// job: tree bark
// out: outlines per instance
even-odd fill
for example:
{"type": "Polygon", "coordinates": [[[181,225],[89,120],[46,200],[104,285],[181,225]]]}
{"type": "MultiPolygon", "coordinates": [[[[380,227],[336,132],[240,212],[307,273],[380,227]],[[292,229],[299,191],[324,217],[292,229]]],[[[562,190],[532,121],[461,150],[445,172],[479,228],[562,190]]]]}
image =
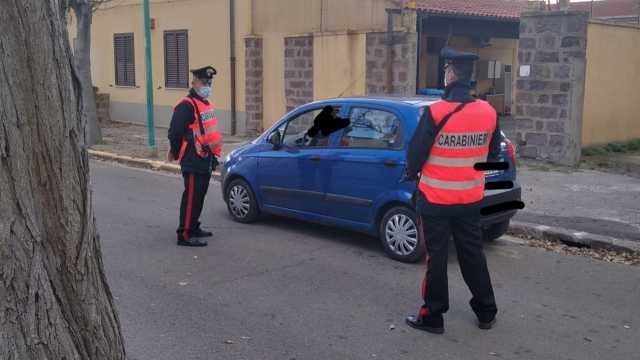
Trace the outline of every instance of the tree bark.
{"type": "Polygon", "coordinates": [[[102,140],[101,130],[98,123],[96,105],[91,72],[91,61],[90,57],[91,39],[91,29],[93,5],[93,0],[70,0],[69,4],[73,10],[76,18],[76,38],[74,52],[74,63],[80,80],[83,103],[82,116],[83,120],[86,124],[85,129],[85,137],[86,145],[90,146],[95,144],[102,140]]]}
{"type": "Polygon", "coordinates": [[[103,268],[99,239],[96,229],[89,183],[89,160],[84,144],[83,123],[81,119],[82,99],[80,82],[74,68],[66,28],[65,0],[1,0],[0,5],[0,323],[0,360],[56,359],[126,359],[119,321],[103,268]]]}

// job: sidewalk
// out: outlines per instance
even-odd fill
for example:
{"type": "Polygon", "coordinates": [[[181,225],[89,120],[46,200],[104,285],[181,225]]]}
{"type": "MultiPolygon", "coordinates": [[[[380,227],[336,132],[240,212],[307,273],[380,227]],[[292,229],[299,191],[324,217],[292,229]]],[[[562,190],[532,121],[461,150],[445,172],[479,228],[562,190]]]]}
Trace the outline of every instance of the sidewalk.
{"type": "MultiPolygon", "coordinates": [[[[155,136],[157,151],[157,157],[153,156],[149,148],[147,138],[147,129],[145,126],[116,122],[110,124],[102,127],[103,142],[91,147],[92,150],[137,158],[141,158],[164,161],[169,148],[169,143],[167,137],[167,128],[155,128],[155,136]]],[[[226,135],[223,138],[223,160],[228,153],[236,148],[241,144],[252,139],[226,135]]]]}
{"type": "MultiPolygon", "coordinates": [[[[629,158],[640,163],[640,155],[623,154],[589,162],[577,169],[557,166],[531,161],[518,161],[518,181],[522,186],[522,197],[526,206],[514,217],[510,231],[514,235],[531,237],[592,247],[640,251],[640,173],[631,166],[619,166],[607,169],[601,166],[628,162],[629,158]],[[616,174],[612,171],[624,171],[630,174],[616,174]]],[[[145,126],[115,123],[111,126],[102,128],[104,143],[92,147],[91,155],[97,158],[125,163],[129,165],[175,172],[181,171],[178,164],[164,161],[169,147],[165,129],[156,129],[158,157],[151,157],[147,144],[145,126]]],[[[224,140],[223,158],[228,153],[250,139],[226,136],[224,140]]]]}
{"type": "Polygon", "coordinates": [[[522,186],[525,208],[514,217],[514,221],[546,226],[554,228],[567,230],[575,236],[577,243],[581,237],[591,234],[634,242],[640,247],[640,180],[631,176],[595,170],[558,167],[532,162],[521,162],[518,168],[518,181],[522,186]]]}

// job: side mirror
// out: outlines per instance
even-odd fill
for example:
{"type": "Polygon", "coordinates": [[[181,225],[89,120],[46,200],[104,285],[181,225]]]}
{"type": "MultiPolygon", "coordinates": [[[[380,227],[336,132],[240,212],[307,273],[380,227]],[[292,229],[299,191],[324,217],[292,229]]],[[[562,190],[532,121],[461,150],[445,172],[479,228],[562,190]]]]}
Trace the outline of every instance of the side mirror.
{"type": "Polygon", "coordinates": [[[272,144],[274,149],[277,150],[281,148],[282,144],[282,140],[279,131],[274,131],[274,132],[270,134],[267,140],[268,143],[272,144]]]}

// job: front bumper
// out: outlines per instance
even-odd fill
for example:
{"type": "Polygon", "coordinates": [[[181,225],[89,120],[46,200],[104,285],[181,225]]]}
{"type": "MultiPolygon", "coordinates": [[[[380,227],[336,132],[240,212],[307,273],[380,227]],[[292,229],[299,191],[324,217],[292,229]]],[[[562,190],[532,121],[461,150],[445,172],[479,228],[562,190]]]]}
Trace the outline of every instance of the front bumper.
{"type": "MultiPolygon", "coordinates": [[[[521,188],[519,184],[515,183],[513,189],[503,190],[488,190],[485,192],[485,196],[482,202],[481,208],[484,208],[505,203],[517,201],[521,201],[521,188]]],[[[482,223],[485,227],[490,225],[507,221],[516,214],[517,210],[515,209],[510,209],[482,216],[482,223]]]]}

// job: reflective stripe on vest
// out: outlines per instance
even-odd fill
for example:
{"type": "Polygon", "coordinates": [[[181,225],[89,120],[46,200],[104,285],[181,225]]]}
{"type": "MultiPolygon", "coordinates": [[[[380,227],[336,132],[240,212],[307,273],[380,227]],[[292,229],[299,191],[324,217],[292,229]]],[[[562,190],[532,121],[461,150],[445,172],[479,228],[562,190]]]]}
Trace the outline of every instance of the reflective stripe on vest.
{"type": "Polygon", "coordinates": [[[473,167],[477,163],[486,161],[486,156],[471,157],[461,158],[450,157],[436,156],[430,156],[427,162],[431,165],[437,165],[451,167],[473,167]]]}
{"type": "Polygon", "coordinates": [[[447,181],[439,180],[431,178],[424,176],[420,177],[420,182],[427,185],[439,188],[454,190],[465,190],[472,189],[476,187],[484,184],[484,179],[477,179],[466,181],[447,181]]]}
{"type": "MultiPolygon", "coordinates": [[[[474,170],[474,164],[486,161],[489,150],[489,145],[492,135],[495,130],[497,116],[494,109],[487,103],[479,100],[466,104],[462,110],[452,116],[441,131],[436,136],[428,158],[423,167],[418,187],[430,203],[449,205],[469,204],[482,200],[484,192],[484,172],[474,170]]],[[[436,127],[444,117],[455,109],[460,104],[442,101],[431,104],[430,109],[436,127]]]]}
{"type": "MultiPolygon", "coordinates": [[[[195,149],[197,155],[202,158],[206,157],[208,153],[206,148],[208,147],[215,156],[220,156],[222,152],[222,148],[220,144],[222,140],[222,136],[221,132],[217,130],[217,119],[214,114],[214,108],[211,102],[206,104],[198,99],[187,96],[178,101],[176,106],[185,101],[189,102],[194,108],[194,118],[192,124],[188,127],[191,129],[194,141],[195,149]],[[196,111],[200,111],[200,118],[202,122],[203,131],[201,131],[196,111]]],[[[187,149],[187,143],[186,138],[183,138],[181,149],[178,160],[181,161],[187,149]]]]}

